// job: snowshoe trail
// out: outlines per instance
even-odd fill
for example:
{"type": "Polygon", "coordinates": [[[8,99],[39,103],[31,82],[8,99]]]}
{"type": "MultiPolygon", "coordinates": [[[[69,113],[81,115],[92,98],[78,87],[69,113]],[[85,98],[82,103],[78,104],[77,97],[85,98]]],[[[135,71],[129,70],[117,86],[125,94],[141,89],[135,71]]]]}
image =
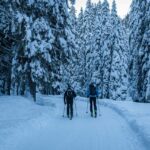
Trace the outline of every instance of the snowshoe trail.
{"type": "Polygon", "coordinates": [[[62,99],[58,98],[52,101],[55,103],[55,110],[53,116],[49,116],[45,121],[47,125],[43,128],[41,128],[35,132],[30,128],[28,132],[33,133],[28,135],[30,136],[26,136],[26,140],[24,137],[20,137],[18,142],[17,140],[15,145],[10,149],[13,150],[69,150],[145,150],[143,145],[136,135],[130,128],[123,118],[122,118],[112,110],[108,108],[101,106],[101,117],[98,113],[96,118],[91,118],[90,113],[86,113],[86,103],[78,101],[76,103],[77,108],[78,116],[76,116],[76,111],[74,107],[74,116],[71,120],[65,116],[66,117],[62,117],[63,109],[64,105],[63,104],[62,99]]]}

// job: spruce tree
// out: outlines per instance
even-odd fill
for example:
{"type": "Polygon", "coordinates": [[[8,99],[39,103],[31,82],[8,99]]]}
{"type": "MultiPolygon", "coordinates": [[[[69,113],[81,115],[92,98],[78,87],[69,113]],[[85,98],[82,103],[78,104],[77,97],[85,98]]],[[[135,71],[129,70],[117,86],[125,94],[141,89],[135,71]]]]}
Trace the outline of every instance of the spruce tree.
{"type": "Polygon", "coordinates": [[[101,77],[102,85],[101,83],[102,97],[105,98],[109,98],[108,92],[109,84],[110,65],[111,61],[109,60],[111,60],[110,47],[111,43],[110,39],[111,31],[110,14],[109,5],[107,0],[105,0],[102,4],[102,19],[101,17],[102,23],[102,32],[100,44],[101,45],[102,57],[101,59],[102,63],[102,68],[101,73],[102,73],[101,77]]]}
{"type": "Polygon", "coordinates": [[[115,0],[113,2],[111,14],[112,33],[111,38],[111,45],[110,49],[111,53],[111,64],[109,72],[110,72],[109,81],[109,98],[111,98],[117,100],[125,100],[127,95],[128,77],[128,64],[127,66],[128,60],[128,45],[127,41],[128,37],[126,36],[129,34],[126,34],[127,32],[123,26],[121,22],[121,21],[117,15],[116,5],[115,0]]]}
{"type": "Polygon", "coordinates": [[[11,36],[11,32],[10,30],[12,17],[11,14],[11,10],[10,1],[6,1],[2,0],[0,3],[0,94],[5,94],[10,95],[11,79],[11,69],[12,53],[12,49],[14,40],[11,36]]]}
{"type": "Polygon", "coordinates": [[[149,49],[149,12],[150,2],[146,0],[142,1],[142,3],[138,0],[134,0],[131,7],[131,11],[129,16],[130,34],[129,40],[130,48],[130,57],[131,55],[129,68],[130,70],[130,81],[131,85],[130,89],[131,89],[130,95],[131,95],[134,101],[145,101],[146,99],[146,91],[148,84],[148,76],[149,66],[149,54],[150,56],[149,49]]]}

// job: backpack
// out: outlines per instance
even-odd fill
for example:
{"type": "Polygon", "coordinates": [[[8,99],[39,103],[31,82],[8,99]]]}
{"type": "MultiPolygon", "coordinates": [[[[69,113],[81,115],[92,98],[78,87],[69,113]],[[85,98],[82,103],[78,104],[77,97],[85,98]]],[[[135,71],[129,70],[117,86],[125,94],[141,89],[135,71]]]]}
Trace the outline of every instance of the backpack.
{"type": "Polygon", "coordinates": [[[94,85],[90,85],[90,95],[92,96],[96,96],[96,87],[94,85]]]}
{"type": "Polygon", "coordinates": [[[66,93],[67,98],[73,98],[74,96],[73,90],[69,89],[68,89],[66,93]]]}

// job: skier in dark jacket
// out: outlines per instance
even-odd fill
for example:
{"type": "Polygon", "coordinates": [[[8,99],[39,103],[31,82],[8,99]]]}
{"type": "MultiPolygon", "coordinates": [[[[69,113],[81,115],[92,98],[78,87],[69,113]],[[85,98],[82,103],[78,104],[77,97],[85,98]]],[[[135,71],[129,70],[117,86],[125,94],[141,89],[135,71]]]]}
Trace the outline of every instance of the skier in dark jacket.
{"type": "Polygon", "coordinates": [[[91,118],[92,116],[93,118],[93,108],[94,106],[95,117],[97,117],[97,110],[96,99],[98,96],[98,91],[95,85],[93,84],[95,83],[91,83],[89,86],[89,88],[87,92],[87,97],[89,97],[90,105],[91,118]]]}
{"type": "Polygon", "coordinates": [[[73,101],[76,96],[76,94],[74,90],[72,89],[70,85],[68,85],[68,87],[64,95],[64,104],[67,104],[67,117],[71,119],[72,119],[73,115],[73,101]]]}

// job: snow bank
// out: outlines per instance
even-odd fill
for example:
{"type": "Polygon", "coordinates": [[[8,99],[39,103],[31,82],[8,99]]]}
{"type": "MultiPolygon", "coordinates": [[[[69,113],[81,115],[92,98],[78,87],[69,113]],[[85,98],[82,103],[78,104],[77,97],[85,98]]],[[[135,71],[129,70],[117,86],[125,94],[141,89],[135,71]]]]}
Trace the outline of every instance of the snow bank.
{"type": "MultiPolygon", "coordinates": [[[[48,119],[53,109],[53,103],[47,103],[46,106],[36,105],[34,102],[29,100],[29,99],[19,96],[1,96],[0,99],[0,150],[11,149],[11,146],[15,143],[17,139],[19,143],[19,137],[26,136],[30,133],[31,135],[32,133],[33,132],[29,130],[39,130],[39,129],[44,127],[47,126],[47,122],[46,121],[44,121],[48,119]],[[9,142],[9,146],[8,144],[9,142]]],[[[39,102],[41,99],[38,98],[39,102]]]]}
{"type": "MultiPolygon", "coordinates": [[[[38,95],[37,100],[37,104],[36,104],[28,99],[23,97],[17,96],[1,96],[0,99],[0,150],[10,150],[12,146],[14,148],[16,143],[21,143],[21,139],[26,139],[33,136],[32,134],[35,133],[39,133],[40,130],[44,128],[48,128],[53,121],[53,125],[58,124],[59,120],[54,121],[56,116],[53,114],[60,114],[61,112],[63,101],[63,97],[61,96],[48,96],[38,95]],[[60,108],[58,107],[61,106],[60,108]],[[53,112],[56,111],[55,113],[53,112]]],[[[102,106],[108,107],[112,109],[124,118],[135,132],[136,132],[137,136],[141,139],[145,146],[149,149],[150,145],[150,108],[150,104],[135,103],[130,101],[123,101],[103,100],[99,100],[102,106]]],[[[85,102],[84,107],[86,110],[86,103],[88,99],[86,98],[81,97],[77,97],[75,100],[80,101],[80,100],[85,102]]],[[[103,115],[102,111],[102,117],[106,114],[103,115]]]]}
{"type": "Polygon", "coordinates": [[[108,107],[112,109],[118,113],[120,115],[128,122],[130,126],[136,133],[141,139],[145,145],[149,150],[150,146],[150,104],[144,103],[137,103],[130,101],[122,101],[104,100],[100,100],[101,105],[108,107]]]}

